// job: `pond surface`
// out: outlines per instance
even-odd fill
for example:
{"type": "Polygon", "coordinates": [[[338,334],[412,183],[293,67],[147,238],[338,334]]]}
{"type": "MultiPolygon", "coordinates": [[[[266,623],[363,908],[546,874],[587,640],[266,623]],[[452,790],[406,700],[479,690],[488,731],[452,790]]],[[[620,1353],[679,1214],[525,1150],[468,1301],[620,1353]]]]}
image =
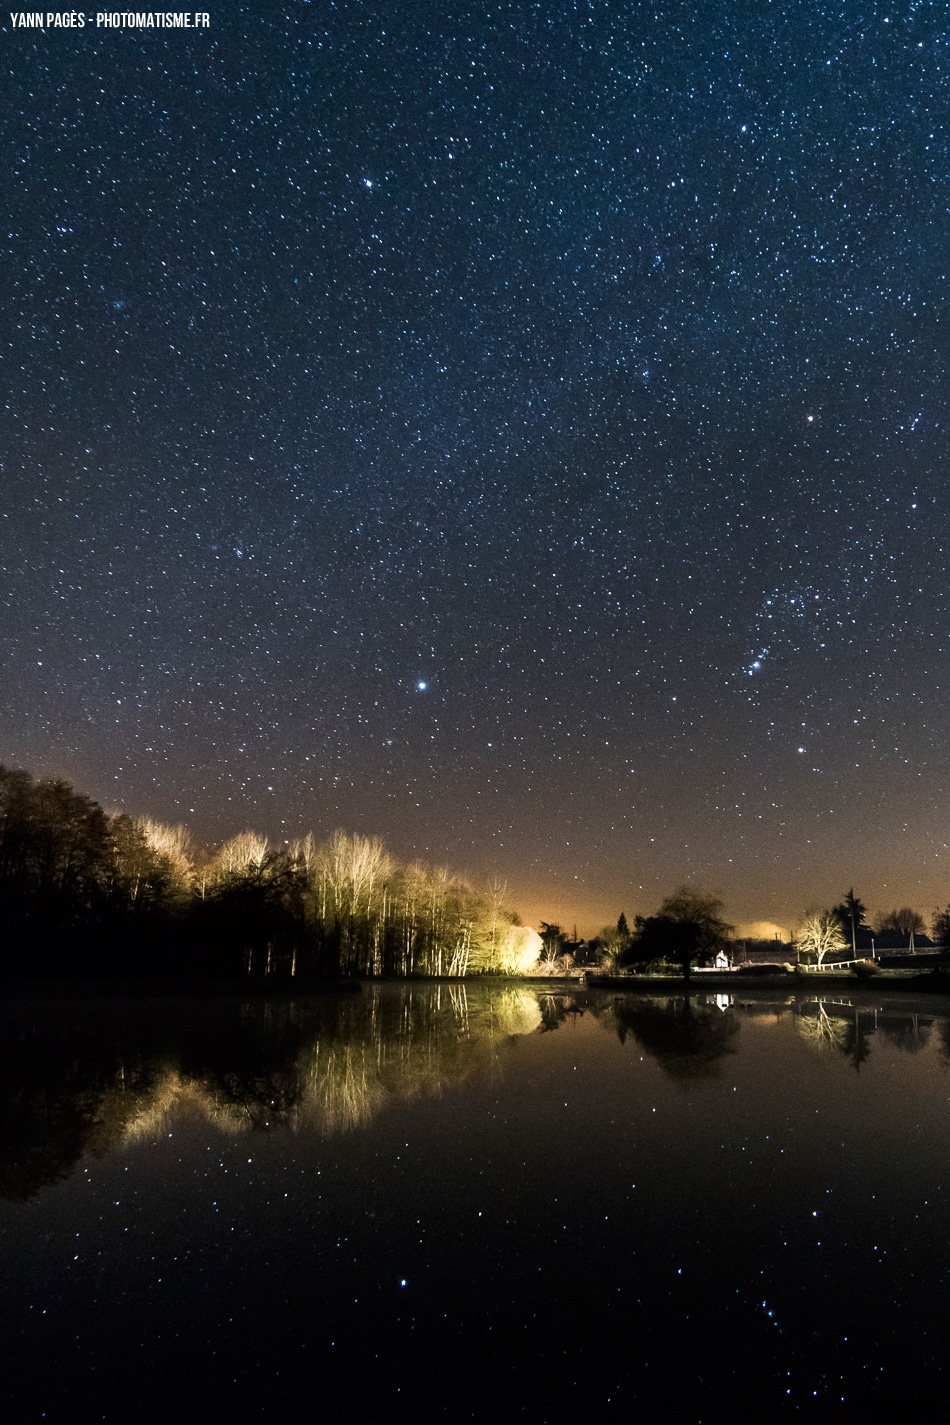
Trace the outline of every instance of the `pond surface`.
{"type": "Polygon", "coordinates": [[[724,1401],[767,1419],[874,1419],[910,1404],[946,1418],[945,1307],[950,1246],[950,1001],[857,993],[848,1003],[706,996],[679,999],[441,984],[295,1000],[73,1003],[5,1000],[0,1006],[0,1327],[8,1420],[288,1420],[300,1410],[318,1419],[342,1390],[356,1416],[486,1419],[490,1412],[530,1421],[625,1419],[645,1408],[685,1422],[720,1418],[724,1401]]]}

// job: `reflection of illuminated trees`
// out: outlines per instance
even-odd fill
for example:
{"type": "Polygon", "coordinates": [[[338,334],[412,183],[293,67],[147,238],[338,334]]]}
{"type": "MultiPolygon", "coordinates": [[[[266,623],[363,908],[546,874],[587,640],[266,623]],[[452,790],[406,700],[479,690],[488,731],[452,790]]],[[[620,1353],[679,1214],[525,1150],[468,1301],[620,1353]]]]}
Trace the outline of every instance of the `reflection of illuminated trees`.
{"type": "Polygon", "coordinates": [[[557,1029],[570,1018],[575,1019],[585,1013],[585,1009],[578,1001],[577,997],[571,994],[548,994],[540,993],[538,1000],[541,1016],[541,1032],[549,1032],[557,1029]]]}
{"type": "Polygon", "coordinates": [[[0,1196],[26,1199],[71,1170],[84,1154],[102,1156],[124,1143],[164,1137],[184,1115],[226,1133],[312,1128],[325,1132],[347,1131],[366,1123],[393,1101],[438,1093],[472,1072],[492,1068],[511,1037],[536,1032],[542,1021],[537,995],[523,987],[448,984],[398,989],[387,987],[300,1001],[206,1002],[176,1008],[140,1006],[133,1016],[65,1010],[52,1017],[45,1011],[28,1025],[6,1023],[0,1043],[0,1064],[7,1093],[0,1100],[0,1196]]]}
{"type": "Polygon", "coordinates": [[[832,1050],[845,1053],[849,1032],[849,1024],[847,1020],[838,1016],[829,1015],[823,1003],[819,1002],[814,1013],[803,1013],[796,1018],[796,1026],[803,1039],[813,1047],[820,1050],[832,1050]]]}
{"type": "Polygon", "coordinates": [[[44,1005],[32,1021],[22,1005],[5,1007],[0,1034],[0,1075],[5,1089],[0,1098],[0,1198],[29,1199],[45,1185],[66,1176],[85,1153],[102,1154],[121,1137],[128,1123],[149,1099],[157,1076],[149,1054],[130,1062],[121,1053],[117,1035],[61,1006],[44,1005]]]}
{"type": "Polygon", "coordinates": [[[796,1022],[799,1032],[805,1040],[818,1050],[831,1050],[850,1060],[857,1072],[870,1053],[870,1040],[872,1032],[862,1026],[859,1009],[849,1006],[850,1018],[840,1014],[830,1014],[822,1001],[817,1001],[813,1011],[802,1011],[796,1022]]]}

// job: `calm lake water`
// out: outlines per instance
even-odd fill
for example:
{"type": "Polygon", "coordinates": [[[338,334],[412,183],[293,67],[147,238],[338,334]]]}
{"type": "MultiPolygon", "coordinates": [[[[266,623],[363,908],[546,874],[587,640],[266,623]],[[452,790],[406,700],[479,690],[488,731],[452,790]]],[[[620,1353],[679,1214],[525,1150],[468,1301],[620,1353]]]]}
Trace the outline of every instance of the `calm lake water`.
{"type": "Polygon", "coordinates": [[[947,1419],[946,1304],[950,1235],[950,1001],[855,993],[847,1004],[761,997],[674,999],[441,984],[297,1000],[77,1003],[2,1002],[2,1089],[0,1164],[1,1395],[11,1421],[259,1420],[322,1417],[341,1390],[354,1416],[624,1420],[643,1410],[686,1422],[720,1419],[724,1404],[771,1419],[877,1419],[909,1405],[947,1419]]]}

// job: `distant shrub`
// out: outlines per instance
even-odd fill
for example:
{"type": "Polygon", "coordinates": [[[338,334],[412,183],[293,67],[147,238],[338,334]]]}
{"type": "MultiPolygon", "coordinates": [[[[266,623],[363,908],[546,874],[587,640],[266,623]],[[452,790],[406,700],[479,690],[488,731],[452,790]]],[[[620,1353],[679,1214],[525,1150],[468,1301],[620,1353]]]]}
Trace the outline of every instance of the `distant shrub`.
{"type": "Polygon", "coordinates": [[[736,969],[736,973],[747,975],[774,975],[787,973],[788,967],[784,964],[751,962],[746,964],[739,965],[736,969]]]}
{"type": "Polygon", "coordinates": [[[860,978],[870,978],[880,973],[880,967],[875,961],[867,959],[863,959],[854,962],[851,966],[851,973],[860,978]]]}

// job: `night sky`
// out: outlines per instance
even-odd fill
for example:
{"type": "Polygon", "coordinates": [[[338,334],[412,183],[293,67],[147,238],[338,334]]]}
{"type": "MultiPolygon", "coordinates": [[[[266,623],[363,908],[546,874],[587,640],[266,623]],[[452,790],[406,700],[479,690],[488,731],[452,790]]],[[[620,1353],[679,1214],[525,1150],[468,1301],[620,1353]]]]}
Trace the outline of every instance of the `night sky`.
{"type": "Polygon", "coordinates": [[[115,30],[3,28],[2,428],[0,761],[70,781],[107,807],[187,823],[209,841],[252,826],[278,840],[336,829],[381,835],[392,852],[507,880],[515,909],[584,930],[650,909],[683,879],[717,889],[732,920],[793,920],[853,888],[873,908],[950,902],[950,600],[946,466],[950,268],[950,32],[943,4],[784,3],[370,4],[260,1],[212,8],[206,30],[115,30]]]}

